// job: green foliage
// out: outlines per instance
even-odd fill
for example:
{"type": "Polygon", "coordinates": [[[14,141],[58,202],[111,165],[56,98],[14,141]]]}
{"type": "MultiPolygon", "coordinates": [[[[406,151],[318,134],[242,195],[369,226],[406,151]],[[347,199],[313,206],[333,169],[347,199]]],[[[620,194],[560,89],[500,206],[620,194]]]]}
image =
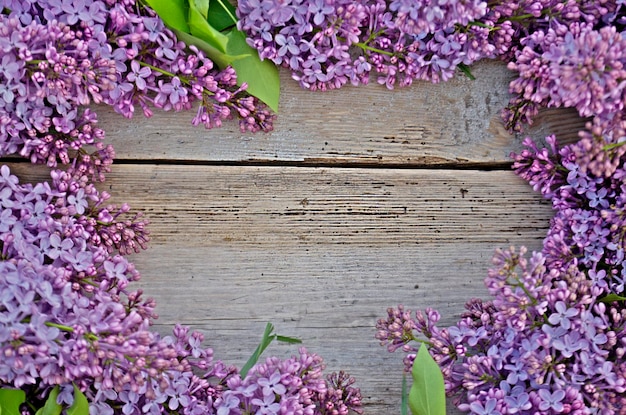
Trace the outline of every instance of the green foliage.
{"type": "Polygon", "coordinates": [[[442,373],[439,367],[430,354],[425,344],[421,344],[413,364],[412,372],[413,382],[409,395],[409,407],[414,415],[446,415],[445,387],[442,373]]]}
{"type": "Polygon", "coordinates": [[[406,374],[403,373],[402,389],[401,394],[401,415],[408,415],[408,398],[407,381],[406,374]]]}
{"type": "Polygon", "coordinates": [[[67,415],[89,415],[89,404],[87,399],[85,396],[75,384],[74,386],[74,401],[71,407],[67,409],[67,415]]]}
{"type": "Polygon", "coordinates": [[[238,80],[248,82],[247,92],[257,97],[267,104],[271,109],[277,112],[278,108],[280,89],[280,82],[277,68],[271,61],[267,60],[260,61],[256,50],[250,47],[246,42],[245,35],[241,31],[232,29],[229,34],[229,41],[227,47],[228,54],[241,57],[233,61],[232,65],[237,74],[238,80]]]}
{"type": "MultiPolygon", "coordinates": [[[[19,389],[0,389],[0,415],[21,415],[20,406],[26,402],[26,395],[24,391],[19,389]]],[[[36,411],[36,415],[60,415],[64,409],[63,406],[57,403],[57,399],[59,394],[59,386],[55,386],[50,392],[43,406],[36,411]]],[[[74,384],[74,402],[66,411],[66,415],[89,415],[89,404],[87,398],[78,387],[74,384]]]]}
{"type": "Polygon", "coordinates": [[[609,303],[613,302],[626,301],[626,297],[618,295],[614,293],[611,293],[602,298],[601,299],[600,301],[605,303],[609,303]]]}
{"type": "Polygon", "coordinates": [[[143,0],[157,13],[168,27],[184,32],[188,32],[189,28],[187,23],[188,5],[187,0],[143,0]]]}
{"type": "Polygon", "coordinates": [[[36,411],[36,415],[60,415],[62,411],[62,406],[57,403],[57,399],[59,392],[59,386],[57,386],[51,390],[50,394],[43,407],[36,411]]]}
{"type": "Polygon", "coordinates": [[[273,111],[277,112],[278,108],[280,89],[280,82],[278,70],[274,64],[268,60],[262,61],[256,50],[247,44],[245,34],[236,28],[235,8],[226,0],[144,0],[162,18],[166,25],[172,29],[180,40],[189,45],[194,45],[205,52],[221,70],[231,65],[236,72],[239,86],[245,82],[248,86],[247,91],[258,98],[270,107],[273,111]]]}
{"type": "Polygon", "coordinates": [[[207,19],[208,15],[209,5],[210,4],[209,0],[193,0],[194,7],[200,12],[205,19],[207,19]]]}
{"type": "Polygon", "coordinates": [[[210,5],[211,13],[207,17],[209,24],[218,30],[222,31],[231,28],[236,25],[237,21],[235,8],[226,0],[210,0],[210,5]]]}
{"type": "Polygon", "coordinates": [[[20,405],[25,402],[26,397],[24,391],[17,389],[0,389],[0,415],[20,415],[20,405]]]}
{"type": "Polygon", "coordinates": [[[246,376],[248,372],[258,361],[261,355],[266,348],[275,340],[291,344],[296,344],[301,343],[300,339],[273,334],[274,327],[271,323],[267,323],[263,336],[260,343],[257,347],[254,352],[243,367],[240,372],[242,379],[246,376]]]}

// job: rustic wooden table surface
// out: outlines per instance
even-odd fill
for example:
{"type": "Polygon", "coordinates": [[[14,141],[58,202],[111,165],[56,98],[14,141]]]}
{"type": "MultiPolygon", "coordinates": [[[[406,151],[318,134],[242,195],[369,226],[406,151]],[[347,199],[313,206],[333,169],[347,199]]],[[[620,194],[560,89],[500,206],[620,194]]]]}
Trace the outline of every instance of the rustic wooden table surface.
{"type": "MultiPolygon", "coordinates": [[[[503,64],[488,62],[474,67],[474,82],[461,75],[445,84],[418,83],[409,88],[390,91],[378,85],[322,93],[302,90],[283,71],[280,113],[273,133],[240,134],[236,121],[214,130],[191,126],[191,113],[155,113],[154,118],[126,120],[104,108],[97,108],[102,126],[116,149],[117,161],[103,186],[118,201],[126,201],[149,217],[152,241],[148,250],[131,257],[142,274],[141,286],[156,299],[160,316],[155,329],[167,334],[177,321],[204,332],[218,359],[241,366],[254,349],[267,322],[273,322],[278,333],[301,338],[308,349],[325,357],[329,371],[344,369],[356,377],[363,394],[366,414],[399,414],[402,373],[402,354],[389,354],[374,338],[376,320],[385,316],[387,308],[401,303],[411,309],[434,307],[442,313],[444,323],[453,323],[469,297],[486,297],[483,281],[494,249],[511,245],[539,248],[552,213],[549,205],[510,170],[509,152],[520,150],[523,136],[511,136],[504,130],[498,114],[508,100],[507,87],[510,75],[503,64]]],[[[568,112],[542,112],[530,134],[540,138],[553,131],[571,141],[581,124],[568,112]]],[[[43,174],[23,162],[11,165],[25,181],[43,174]]],[[[266,353],[286,356],[296,351],[294,346],[273,344],[266,353]]]]}

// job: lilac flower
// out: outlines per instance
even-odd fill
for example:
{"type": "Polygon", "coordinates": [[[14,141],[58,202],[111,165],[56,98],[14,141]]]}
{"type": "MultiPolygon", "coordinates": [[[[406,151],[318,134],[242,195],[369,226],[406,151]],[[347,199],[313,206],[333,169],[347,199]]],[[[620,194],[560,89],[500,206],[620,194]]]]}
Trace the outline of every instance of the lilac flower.
{"type": "Polygon", "coordinates": [[[19,80],[22,78],[22,74],[23,68],[18,62],[15,55],[10,54],[5,54],[0,61],[0,72],[9,82],[19,80]]]}
{"type": "Polygon", "coordinates": [[[335,11],[333,7],[327,4],[326,4],[325,0],[315,0],[308,3],[308,12],[313,14],[313,22],[316,26],[320,26],[324,21],[327,15],[331,15],[335,11]]]}
{"type": "Polygon", "coordinates": [[[557,390],[552,393],[545,389],[539,389],[538,394],[542,400],[541,404],[539,405],[539,409],[543,411],[552,410],[558,413],[562,412],[564,407],[562,402],[565,397],[565,391],[561,390],[557,390]]]}
{"type": "Polygon", "coordinates": [[[257,413],[261,415],[278,415],[280,411],[281,405],[275,401],[274,395],[264,395],[262,399],[255,398],[251,400],[251,404],[256,406],[258,411],[257,413]]]}
{"type": "Polygon", "coordinates": [[[504,401],[506,405],[508,413],[513,414],[519,413],[528,410],[533,407],[530,401],[528,393],[522,392],[516,395],[505,396],[504,401]]]}
{"type": "Polygon", "coordinates": [[[69,206],[73,206],[77,214],[83,214],[88,206],[88,202],[86,199],[86,195],[84,189],[79,189],[77,193],[72,195],[68,196],[67,201],[69,206]]]}
{"type": "Polygon", "coordinates": [[[276,370],[269,378],[261,378],[256,382],[262,387],[263,395],[266,396],[271,396],[280,395],[284,394],[286,390],[285,386],[281,382],[282,375],[276,370]]]}
{"type": "Polygon", "coordinates": [[[571,326],[571,319],[579,314],[577,310],[572,308],[567,308],[566,304],[562,301],[557,301],[554,306],[556,312],[550,315],[548,321],[553,325],[560,325],[564,330],[569,330],[571,326]]]}
{"type": "Polygon", "coordinates": [[[496,410],[497,403],[497,399],[490,398],[483,404],[479,402],[474,402],[470,404],[470,408],[473,414],[480,415],[501,415],[500,411],[496,410]]]}
{"type": "Polygon", "coordinates": [[[586,339],[582,338],[578,332],[574,331],[563,335],[553,339],[552,344],[555,349],[560,351],[563,356],[567,358],[572,357],[574,353],[580,350],[588,347],[588,343],[586,339]]]}
{"type": "Polygon", "coordinates": [[[147,85],[145,79],[151,75],[151,70],[147,67],[140,67],[140,63],[135,60],[131,61],[131,70],[127,76],[128,81],[135,83],[137,89],[141,91],[145,90],[147,85]]]}

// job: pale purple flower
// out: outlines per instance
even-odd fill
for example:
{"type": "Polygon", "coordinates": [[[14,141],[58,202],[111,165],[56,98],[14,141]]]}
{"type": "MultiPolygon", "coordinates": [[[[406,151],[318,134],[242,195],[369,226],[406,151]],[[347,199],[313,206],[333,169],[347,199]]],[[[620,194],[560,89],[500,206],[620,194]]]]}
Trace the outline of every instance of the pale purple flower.
{"type": "Polygon", "coordinates": [[[516,395],[505,396],[504,400],[507,406],[508,413],[513,414],[528,410],[533,407],[530,401],[528,393],[522,392],[516,395]]]}
{"type": "Polygon", "coordinates": [[[240,400],[235,394],[227,390],[217,402],[217,415],[224,415],[239,414],[242,412],[237,408],[239,408],[240,400]]]}
{"type": "Polygon", "coordinates": [[[10,82],[20,80],[22,75],[23,66],[19,63],[14,55],[10,54],[5,54],[0,61],[0,74],[4,77],[10,82]]]}
{"type": "Polygon", "coordinates": [[[86,196],[85,189],[79,189],[75,195],[70,195],[67,199],[68,204],[74,208],[78,214],[84,214],[89,205],[86,196]]]}
{"type": "Polygon", "coordinates": [[[581,337],[580,333],[574,331],[554,339],[552,343],[554,348],[560,351],[564,357],[572,357],[574,353],[589,346],[587,340],[581,337]]]}
{"type": "Polygon", "coordinates": [[[571,326],[571,319],[579,314],[577,309],[572,308],[568,308],[564,301],[557,301],[554,306],[556,312],[549,316],[548,321],[553,325],[560,325],[564,330],[569,330],[571,326]]]}
{"type": "Polygon", "coordinates": [[[478,415],[501,415],[500,411],[496,410],[497,403],[498,403],[496,399],[488,398],[484,404],[480,402],[472,402],[469,407],[473,414],[478,415]]]}
{"type": "Polygon", "coordinates": [[[170,104],[175,105],[179,103],[183,98],[187,96],[187,91],[182,85],[178,77],[174,77],[169,83],[165,83],[160,80],[160,94],[168,99],[170,104]]]}
{"type": "Polygon", "coordinates": [[[139,62],[134,59],[131,63],[131,70],[127,76],[128,81],[135,83],[137,89],[141,91],[145,90],[147,85],[145,79],[151,75],[151,70],[149,67],[141,66],[139,62]]]}
{"type": "Polygon", "coordinates": [[[560,413],[564,407],[562,402],[565,397],[565,391],[561,390],[557,390],[551,393],[549,390],[544,389],[541,389],[537,392],[542,401],[538,408],[543,411],[553,410],[557,413],[560,413]]]}
{"type": "Polygon", "coordinates": [[[269,395],[273,397],[276,395],[283,395],[286,391],[286,387],[281,382],[282,378],[281,373],[277,370],[268,378],[262,378],[258,379],[257,383],[262,387],[263,394],[264,396],[269,395]]]}
{"type": "Polygon", "coordinates": [[[275,402],[275,397],[273,394],[269,395],[264,394],[263,399],[256,398],[251,400],[252,404],[257,406],[258,408],[256,413],[260,415],[279,415],[281,406],[279,402],[275,402]]]}

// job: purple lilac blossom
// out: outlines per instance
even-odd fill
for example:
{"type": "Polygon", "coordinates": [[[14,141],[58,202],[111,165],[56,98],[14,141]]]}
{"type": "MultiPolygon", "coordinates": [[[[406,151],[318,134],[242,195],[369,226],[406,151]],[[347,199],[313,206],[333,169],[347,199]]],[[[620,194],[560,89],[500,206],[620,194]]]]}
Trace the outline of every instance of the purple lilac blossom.
{"type": "Polygon", "coordinates": [[[589,270],[588,275],[595,287],[605,293],[624,294],[624,277],[626,273],[626,262],[623,255],[626,250],[626,240],[624,232],[626,228],[626,180],[626,146],[622,139],[614,140],[615,136],[624,137],[620,131],[601,131],[590,122],[587,130],[581,131],[581,141],[559,148],[553,135],[547,139],[552,148],[539,150],[530,140],[524,141],[529,148],[514,156],[514,169],[518,175],[527,180],[551,202],[555,211],[544,245],[543,251],[551,265],[565,267],[573,264],[589,270]]]}
{"type": "Polygon", "coordinates": [[[304,88],[324,90],[338,88],[349,83],[356,85],[369,83],[371,73],[376,73],[378,82],[390,88],[409,85],[417,78],[437,82],[450,79],[458,66],[470,64],[484,57],[495,57],[495,47],[488,43],[489,24],[470,25],[488,13],[487,3],[479,0],[457,1],[397,1],[367,0],[352,2],[342,0],[309,2],[295,0],[287,3],[270,0],[248,0],[238,2],[239,28],[247,33],[249,44],[257,49],[262,59],[268,59],[291,70],[292,76],[304,88]],[[282,13],[276,13],[280,5],[282,13]]]}
{"type": "Polygon", "coordinates": [[[518,46],[506,55],[511,59],[507,66],[516,73],[516,78],[510,83],[510,91],[514,96],[502,114],[508,129],[520,131],[523,124],[530,124],[541,107],[574,107],[582,117],[594,117],[600,122],[612,121],[619,122],[623,119],[625,97],[624,92],[626,40],[612,23],[626,13],[621,2],[604,1],[562,2],[544,0],[540,2],[523,2],[519,5],[503,4],[495,8],[509,14],[512,21],[523,13],[539,17],[526,26],[516,23],[518,35],[518,46]]]}
{"type": "Polygon", "coordinates": [[[460,409],[475,414],[590,413],[621,414],[626,406],[626,308],[622,300],[626,295],[626,208],[626,146],[621,122],[592,120],[580,134],[581,141],[560,147],[553,135],[546,138],[549,148],[539,148],[530,138],[524,141],[526,149],[513,155],[513,170],[551,202],[555,212],[541,252],[536,252],[526,259],[525,249],[498,250],[485,282],[492,300],[472,299],[466,305],[466,311],[456,325],[446,328],[437,327],[440,315],[430,308],[413,314],[402,306],[389,310],[387,319],[379,319],[376,336],[391,352],[401,348],[406,353],[405,366],[410,371],[417,348],[413,340],[424,339],[430,344],[429,350],[443,372],[446,389],[460,409]]]}
{"type": "MultiPolygon", "coordinates": [[[[626,403],[626,364],[622,336],[626,335],[626,309],[618,302],[605,304],[598,301],[591,281],[574,266],[563,269],[547,267],[546,258],[539,252],[526,259],[524,248],[518,253],[512,249],[498,251],[494,257],[494,266],[485,281],[493,301],[471,300],[466,306],[466,311],[456,325],[446,328],[438,327],[439,314],[429,309],[414,314],[400,306],[388,311],[388,318],[379,320],[377,336],[383,345],[395,344],[394,349],[401,348],[414,357],[413,340],[423,339],[430,344],[429,351],[444,373],[446,390],[460,409],[474,414],[495,413],[505,414],[562,413],[585,414],[597,407],[601,413],[619,413],[626,403]],[[480,328],[487,333],[470,347],[469,340],[480,328]],[[592,342],[594,346],[592,360],[587,351],[592,342]],[[407,327],[398,332],[400,326],[407,327]]],[[[408,359],[408,371],[413,362],[408,359]]]]}
{"type": "MultiPolygon", "coordinates": [[[[92,415],[177,413],[188,415],[228,413],[236,398],[221,406],[221,396],[236,392],[225,390],[229,379],[237,376],[237,369],[213,360],[212,350],[202,348],[203,335],[177,325],[172,337],[162,337],[148,329],[156,317],[154,301],[128,288],[140,275],[124,255],[144,249],[148,240],[147,222],[140,213],[132,214],[129,206],[108,204],[109,193],[98,191],[92,181],[103,180],[115,155],[112,147],[103,145],[104,132],[96,127],[96,115],[85,105],[103,102],[129,118],[138,104],[148,117],[154,107],[166,110],[190,109],[193,101],[201,102],[192,123],[213,127],[236,115],[243,131],[271,130],[273,115],[245,92],[245,85],[237,87],[234,69],[214,70],[213,63],[194,47],[185,48],[152,12],[132,0],[115,1],[51,0],[37,2],[14,0],[1,2],[0,27],[0,101],[0,155],[17,154],[56,168],[58,162],[69,164],[65,171],[53,169],[49,183],[21,184],[5,165],[0,168],[0,348],[4,360],[0,368],[0,388],[22,388],[31,407],[42,407],[52,386],[60,386],[57,402],[72,405],[74,384],[87,396],[92,415]]],[[[271,359],[275,369],[271,375],[243,379],[253,389],[270,391],[244,403],[271,413],[277,405],[290,413],[305,405],[311,414],[361,412],[361,398],[352,378],[340,372],[322,380],[323,359],[301,350],[300,356],[284,361],[271,359]],[[289,376],[289,390],[281,383],[289,376]],[[271,394],[281,395],[277,404],[271,394]]],[[[263,366],[254,366],[250,373],[261,373],[263,366]]]]}
{"type": "Polygon", "coordinates": [[[112,146],[103,144],[104,132],[96,126],[96,114],[84,107],[90,104],[107,104],[126,117],[132,117],[137,106],[147,117],[153,114],[153,108],[178,111],[191,109],[194,104],[199,108],[192,121],[194,125],[202,123],[208,128],[220,126],[223,120],[238,117],[242,131],[271,130],[274,115],[256,99],[246,94],[245,86],[237,86],[236,76],[231,67],[220,72],[203,53],[178,41],[174,35],[152,11],[131,0],[117,1],[49,0],[36,2],[15,0],[0,3],[0,122],[0,155],[18,154],[36,163],[45,163],[54,168],[58,162],[91,172],[95,180],[103,180],[115,155],[112,146]]]}

